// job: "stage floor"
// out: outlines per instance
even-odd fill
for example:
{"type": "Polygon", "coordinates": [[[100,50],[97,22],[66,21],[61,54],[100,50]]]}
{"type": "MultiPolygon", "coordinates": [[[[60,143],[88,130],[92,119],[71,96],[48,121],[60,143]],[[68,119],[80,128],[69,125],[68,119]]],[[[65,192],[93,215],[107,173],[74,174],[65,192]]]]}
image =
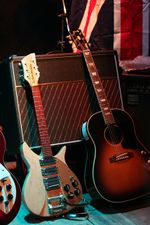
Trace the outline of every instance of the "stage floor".
{"type": "MultiPolygon", "coordinates": [[[[73,219],[67,219],[62,217],[60,218],[56,218],[52,219],[52,218],[45,219],[39,218],[30,214],[25,207],[23,203],[22,203],[19,211],[17,215],[14,220],[9,224],[12,225],[31,225],[35,224],[46,225],[50,224],[63,225],[67,224],[70,225],[149,225],[150,223],[150,198],[148,197],[145,199],[131,205],[125,209],[121,208],[115,209],[108,206],[102,206],[100,202],[94,203],[93,204],[90,197],[88,194],[84,194],[85,199],[90,203],[83,208],[83,212],[81,209],[79,213],[84,213],[83,217],[77,217],[73,219]]],[[[73,216],[76,214],[72,214],[73,216]]]]}

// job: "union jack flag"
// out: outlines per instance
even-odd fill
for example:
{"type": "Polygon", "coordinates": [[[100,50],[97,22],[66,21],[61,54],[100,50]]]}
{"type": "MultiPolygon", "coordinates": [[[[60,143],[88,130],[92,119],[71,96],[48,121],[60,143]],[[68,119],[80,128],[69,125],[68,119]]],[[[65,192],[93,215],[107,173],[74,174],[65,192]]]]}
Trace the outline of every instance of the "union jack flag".
{"type": "Polygon", "coordinates": [[[141,55],[148,56],[150,55],[150,0],[72,0],[69,19],[69,26],[72,31],[80,28],[84,34],[85,38],[91,45],[91,50],[108,49],[113,49],[117,50],[120,60],[126,60],[133,59],[137,56],[141,55]]]}

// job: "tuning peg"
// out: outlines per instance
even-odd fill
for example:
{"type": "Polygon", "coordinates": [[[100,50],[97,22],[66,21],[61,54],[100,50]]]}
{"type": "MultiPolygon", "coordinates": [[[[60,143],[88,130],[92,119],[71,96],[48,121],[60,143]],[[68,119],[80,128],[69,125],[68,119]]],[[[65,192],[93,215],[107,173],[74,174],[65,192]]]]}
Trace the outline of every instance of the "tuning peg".
{"type": "Polygon", "coordinates": [[[73,42],[72,39],[70,35],[66,36],[66,37],[68,40],[69,44],[71,44],[72,46],[73,42]]]}
{"type": "Polygon", "coordinates": [[[68,36],[67,34],[66,39],[71,40],[71,36],[69,34],[68,36]]]}
{"type": "Polygon", "coordinates": [[[67,35],[66,38],[69,39],[71,38],[70,35],[67,35]]]}

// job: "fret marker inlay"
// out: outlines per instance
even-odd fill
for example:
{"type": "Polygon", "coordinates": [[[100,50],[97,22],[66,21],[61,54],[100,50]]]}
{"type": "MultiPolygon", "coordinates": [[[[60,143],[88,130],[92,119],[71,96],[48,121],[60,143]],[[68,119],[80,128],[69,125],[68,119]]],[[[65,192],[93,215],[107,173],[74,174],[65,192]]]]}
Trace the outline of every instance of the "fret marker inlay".
{"type": "Polygon", "coordinates": [[[92,75],[95,76],[96,76],[96,72],[92,72],[92,75]]]}
{"type": "Polygon", "coordinates": [[[91,66],[95,65],[91,62],[90,64],[89,62],[89,66],[93,67],[91,66]]]}
{"type": "Polygon", "coordinates": [[[106,112],[108,113],[105,113],[105,115],[110,115],[110,112],[106,112]]]}

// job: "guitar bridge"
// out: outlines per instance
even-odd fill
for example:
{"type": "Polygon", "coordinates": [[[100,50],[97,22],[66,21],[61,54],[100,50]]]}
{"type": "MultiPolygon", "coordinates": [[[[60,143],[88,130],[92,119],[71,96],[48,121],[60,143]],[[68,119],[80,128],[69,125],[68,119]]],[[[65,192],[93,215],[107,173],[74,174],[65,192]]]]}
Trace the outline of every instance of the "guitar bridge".
{"type": "Polygon", "coordinates": [[[134,153],[133,155],[133,152],[124,152],[124,153],[112,156],[110,159],[110,162],[113,163],[123,160],[129,159],[133,157],[134,153]]]}
{"type": "Polygon", "coordinates": [[[60,196],[56,196],[48,198],[48,208],[49,214],[54,214],[62,212],[65,208],[64,200],[64,196],[62,195],[58,195],[60,196]]]}

